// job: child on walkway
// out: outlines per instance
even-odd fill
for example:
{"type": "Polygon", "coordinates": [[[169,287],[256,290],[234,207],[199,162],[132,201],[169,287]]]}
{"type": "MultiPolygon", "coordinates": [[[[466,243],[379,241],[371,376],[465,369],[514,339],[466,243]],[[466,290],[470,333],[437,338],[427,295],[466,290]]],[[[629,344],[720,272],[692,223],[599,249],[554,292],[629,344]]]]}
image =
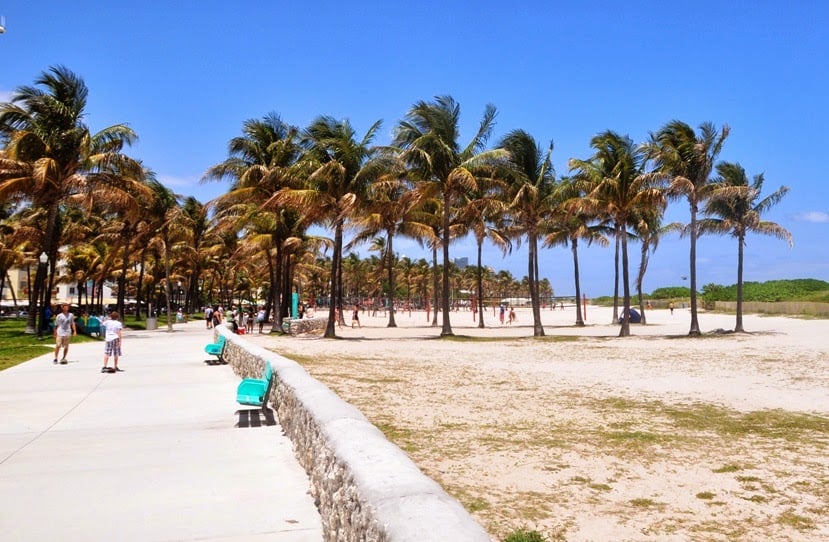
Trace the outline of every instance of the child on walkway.
{"type": "Polygon", "coordinates": [[[105,349],[102,372],[107,373],[122,372],[123,370],[118,367],[118,359],[121,354],[121,339],[123,326],[119,319],[119,312],[113,311],[110,315],[109,319],[104,322],[103,325],[105,332],[105,349]],[[108,368],[109,356],[113,356],[114,365],[112,369],[108,368]]]}

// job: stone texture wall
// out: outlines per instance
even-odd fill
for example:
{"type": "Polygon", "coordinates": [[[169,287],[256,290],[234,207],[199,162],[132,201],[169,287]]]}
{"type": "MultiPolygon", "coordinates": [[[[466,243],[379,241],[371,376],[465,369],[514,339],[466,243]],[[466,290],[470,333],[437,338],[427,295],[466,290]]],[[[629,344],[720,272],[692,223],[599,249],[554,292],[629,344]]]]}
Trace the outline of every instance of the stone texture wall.
{"type": "Polygon", "coordinates": [[[330,542],[422,542],[430,540],[450,540],[454,542],[489,542],[490,538],[481,526],[477,524],[459,502],[450,496],[435,482],[423,474],[401,449],[394,445],[355,408],[341,399],[323,384],[313,378],[297,363],[252,344],[223,327],[215,331],[226,336],[225,359],[240,378],[260,376],[266,360],[272,364],[277,378],[270,401],[285,432],[292,441],[296,455],[309,476],[312,494],[321,514],[325,539],[330,542]]]}

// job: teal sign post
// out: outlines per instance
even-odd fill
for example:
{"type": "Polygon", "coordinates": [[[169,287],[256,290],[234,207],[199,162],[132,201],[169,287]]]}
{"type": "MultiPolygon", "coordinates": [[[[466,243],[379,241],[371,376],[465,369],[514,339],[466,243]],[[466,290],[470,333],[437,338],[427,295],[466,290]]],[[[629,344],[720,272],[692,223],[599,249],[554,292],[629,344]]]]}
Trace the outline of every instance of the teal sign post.
{"type": "Polygon", "coordinates": [[[291,314],[294,319],[298,318],[298,309],[299,295],[296,291],[292,295],[292,310],[291,314]]]}

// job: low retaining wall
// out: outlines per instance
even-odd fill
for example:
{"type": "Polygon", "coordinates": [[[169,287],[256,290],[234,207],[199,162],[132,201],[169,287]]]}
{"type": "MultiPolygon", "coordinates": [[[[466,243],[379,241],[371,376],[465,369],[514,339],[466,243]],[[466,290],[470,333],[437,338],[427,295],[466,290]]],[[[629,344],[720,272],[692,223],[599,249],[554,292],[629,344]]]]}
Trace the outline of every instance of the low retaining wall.
{"type": "Polygon", "coordinates": [[[283,319],[283,331],[293,336],[319,330],[324,330],[328,321],[328,316],[320,317],[297,319],[291,319],[287,318],[283,319]]]}
{"type": "Polygon", "coordinates": [[[435,482],[423,474],[404,452],[392,443],[357,409],[344,401],[293,361],[251,344],[221,326],[216,332],[225,335],[227,342],[224,358],[240,378],[260,377],[265,361],[270,361],[278,378],[270,399],[283,429],[291,440],[300,463],[309,475],[312,493],[322,518],[325,541],[423,542],[430,540],[448,540],[462,542],[490,542],[489,536],[456,499],[451,497],[435,482]]]}

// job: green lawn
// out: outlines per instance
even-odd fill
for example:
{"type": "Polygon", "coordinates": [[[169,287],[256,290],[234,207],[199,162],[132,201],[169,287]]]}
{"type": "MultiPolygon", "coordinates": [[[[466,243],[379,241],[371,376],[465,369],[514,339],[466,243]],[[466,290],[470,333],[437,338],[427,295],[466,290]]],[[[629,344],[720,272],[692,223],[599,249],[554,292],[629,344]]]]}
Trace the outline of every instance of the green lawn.
{"type": "MultiPolygon", "coordinates": [[[[1,318],[0,323],[0,371],[54,350],[54,342],[51,334],[44,335],[43,340],[38,340],[36,334],[25,334],[26,318],[1,318]]],[[[131,317],[127,317],[125,324],[129,329],[145,329],[145,321],[136,322],[131,317]]],[[[72,338],[72,343],[93,342],[102,340],[79,334],[72,338]]]]}

